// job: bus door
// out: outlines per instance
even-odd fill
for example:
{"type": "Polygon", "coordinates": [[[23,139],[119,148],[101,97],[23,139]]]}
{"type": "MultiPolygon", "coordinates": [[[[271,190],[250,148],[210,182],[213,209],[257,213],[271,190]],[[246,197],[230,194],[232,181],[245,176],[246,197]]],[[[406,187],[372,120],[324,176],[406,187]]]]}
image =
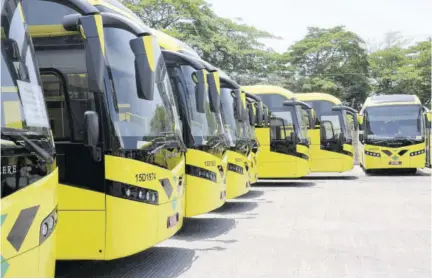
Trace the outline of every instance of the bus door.
{"type": "Polygon", "coordinates": [[[312,162],[312,169],[318,169],[321,171],[335,171],[335,165],[339,170],[339,165],[342,169],[342,164],[340,154],[344,152],[344,145],[346,134],[344,130],[343,121],[343,115],[338,111],[333,111],[331,112],[327,112],[322,114],[319,119],[320,125],[320,145],[318,153],[312,162]]]}

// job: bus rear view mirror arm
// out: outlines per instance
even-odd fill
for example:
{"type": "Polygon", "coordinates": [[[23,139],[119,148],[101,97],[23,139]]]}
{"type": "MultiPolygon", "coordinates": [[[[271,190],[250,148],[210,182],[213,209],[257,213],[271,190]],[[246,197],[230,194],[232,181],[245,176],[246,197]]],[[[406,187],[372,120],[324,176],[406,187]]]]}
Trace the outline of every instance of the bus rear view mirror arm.
{"type": "Polygon", "coordinates": [[[88,85],[89,91],[100,93],[104,92],[104,82],[105,60],[101,42],[101,37],[103,40],[103,33],[100,35],[98,29],[103,31],[103,28],[98,28],[98,24],[102,24],[100,15],[87,15],[71,14],[63,17],[63,27],[69,31],[80,31],[80,25],[84,33],[86,45],[86,64],[88,75],[88,85]]]}
{"type": "Polygon", "coordinates": [[[154,96],[155,74],[154,68],[155,68],[154,62],[154,58],[150,58],[154,53],[148,53],[152,51],[153,37],[147,33],[146,35],[135,38],[130,41],[130,46],[135,56],[135,61],[134,61],[136,81],[137,90],[137,94],[140,99],[144,99],[149,101],[153,100],[154,96]]]}

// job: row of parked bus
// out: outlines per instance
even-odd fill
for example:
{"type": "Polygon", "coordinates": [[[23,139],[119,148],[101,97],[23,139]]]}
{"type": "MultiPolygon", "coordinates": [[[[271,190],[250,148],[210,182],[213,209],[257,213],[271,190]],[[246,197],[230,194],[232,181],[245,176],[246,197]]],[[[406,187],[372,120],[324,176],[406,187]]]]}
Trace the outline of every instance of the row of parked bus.
{"type": "Polygon", "coordinates": [[[55,260],[108,260],[120,258],[142,251],[174,235],[182,226],[184,218],[204,214],[220,207],[228,200],[244,195],[258,179],[275,179],[298,178],[313,172],[344,172],[353,168],[355,148],[353,139],[358,126],[360,137],[360,162],[365,169],[388,167],[424,167],[429,153],[430,115],[414,96],[373,97],[367,101],[360,114],[331,95],[320,93],[295,94],[283,88],[272,86],[241,86],[221,70],[204,60],[187,45],[161,32],[148,28],[135,14],[118,2],[110,0],[2,0],[1,133],[1,277],[54,277],[55,260]],[[407,129],[413,134],[379,134],[386,121],[407,129]],[[399,154],[397,159],[390,157],[391,164],[378,154],[386,154],[387,149],[399,154]],[[400,148],[407,149],[405,159],[400,148]]]}

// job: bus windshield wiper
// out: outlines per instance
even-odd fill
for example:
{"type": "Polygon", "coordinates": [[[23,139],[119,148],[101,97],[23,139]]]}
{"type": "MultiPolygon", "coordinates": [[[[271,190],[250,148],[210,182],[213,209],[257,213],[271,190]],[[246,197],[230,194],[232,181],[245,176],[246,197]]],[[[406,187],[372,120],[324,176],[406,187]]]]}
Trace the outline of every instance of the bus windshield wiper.
{"type": "Polygon", "coordinates": [[[17,129],[7,128],[1,127],[1,134],[2,138],[5,137],[10,140],[16,144],[21,146],[28,150],[29,152],[34,153],[48,164],[52,164],[54,161],[53,157],[50,154],[26,137],[25,134],[30,135],[41,136],[40,134],[25,130],[17,129]],[[20,139],[25,143],[21,143],[19,139],[20,139]]]}
{"type": "Polygon", "coordinates": [[[417,142],[416,140],[408,138],[409,137],[400,136],[399,137],[395,137],[395,140],[400,140],[408,142],[413,144],[417,142]]]}
{"type": "Polygon", "coordinates": [[[153,147],[146,148],[149,152],[150,155],[154,155],[158,153],[163,149],[168,148],[174,148],[178,147],[182,148],[180,142],[182,141],[172,140],[166,140],[168,141],[163,141],[153,142],[151,146],[155,146],[153,147]]]}

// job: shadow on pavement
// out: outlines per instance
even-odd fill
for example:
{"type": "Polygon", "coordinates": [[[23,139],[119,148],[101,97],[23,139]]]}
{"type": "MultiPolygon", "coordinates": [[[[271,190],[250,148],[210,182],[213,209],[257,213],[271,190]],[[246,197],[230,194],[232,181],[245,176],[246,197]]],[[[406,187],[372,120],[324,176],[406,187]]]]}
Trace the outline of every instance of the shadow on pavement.
{"type": "Polygon", "coordinates": [[[254,209],[258,207],[258,203],[257,202],[247,201],[239,201],[231,200],[233,201],[228,201],[221,207],[211,212],[213,213],[228,214],[243,213],[254,210],[254,209]]]}
{"type": "Polygon", "coordinates": [[[122,259],[107,261],[58,261],[56,265],[56,277],[67,278],[77,278],[81,277],[88,278],[103,277],[107,278],[124,277],[130,277],[134,278],[143,277],[158,278],[177,277],[191,268],[192,264],[197,259],[196,252],[191,249],[171,247],[152,247],[145,251],[122,259]]]}
{"type": "Polygon", "coordinates": [[[252,199],[257,198],[263,195],[264,193],[264,191],[259,190],[251,189],[249,192],[239,197],[236,198],[241,199],[252,199]]]}
{"type": "Polygon", "coordinates": [[[282,181],[262,181],[258,182],[255,184],[254,185],[258,187],[264,186],[271,187],[290,187],[299,188],[308,187],[312,187],[316,186],[316,183],[314,182],[293,181],[286,181],[280,180],[282,181]]]}
{"type": "Polygon", "coordinates": [[[190,241],[202,240],[204,239],[215,238],[219,236],[227,233],[235,227],[236,223],[235,219],[223,218],[185,218],[183,225],[179,232],[172,237],[175,239],[190,241]]]}

